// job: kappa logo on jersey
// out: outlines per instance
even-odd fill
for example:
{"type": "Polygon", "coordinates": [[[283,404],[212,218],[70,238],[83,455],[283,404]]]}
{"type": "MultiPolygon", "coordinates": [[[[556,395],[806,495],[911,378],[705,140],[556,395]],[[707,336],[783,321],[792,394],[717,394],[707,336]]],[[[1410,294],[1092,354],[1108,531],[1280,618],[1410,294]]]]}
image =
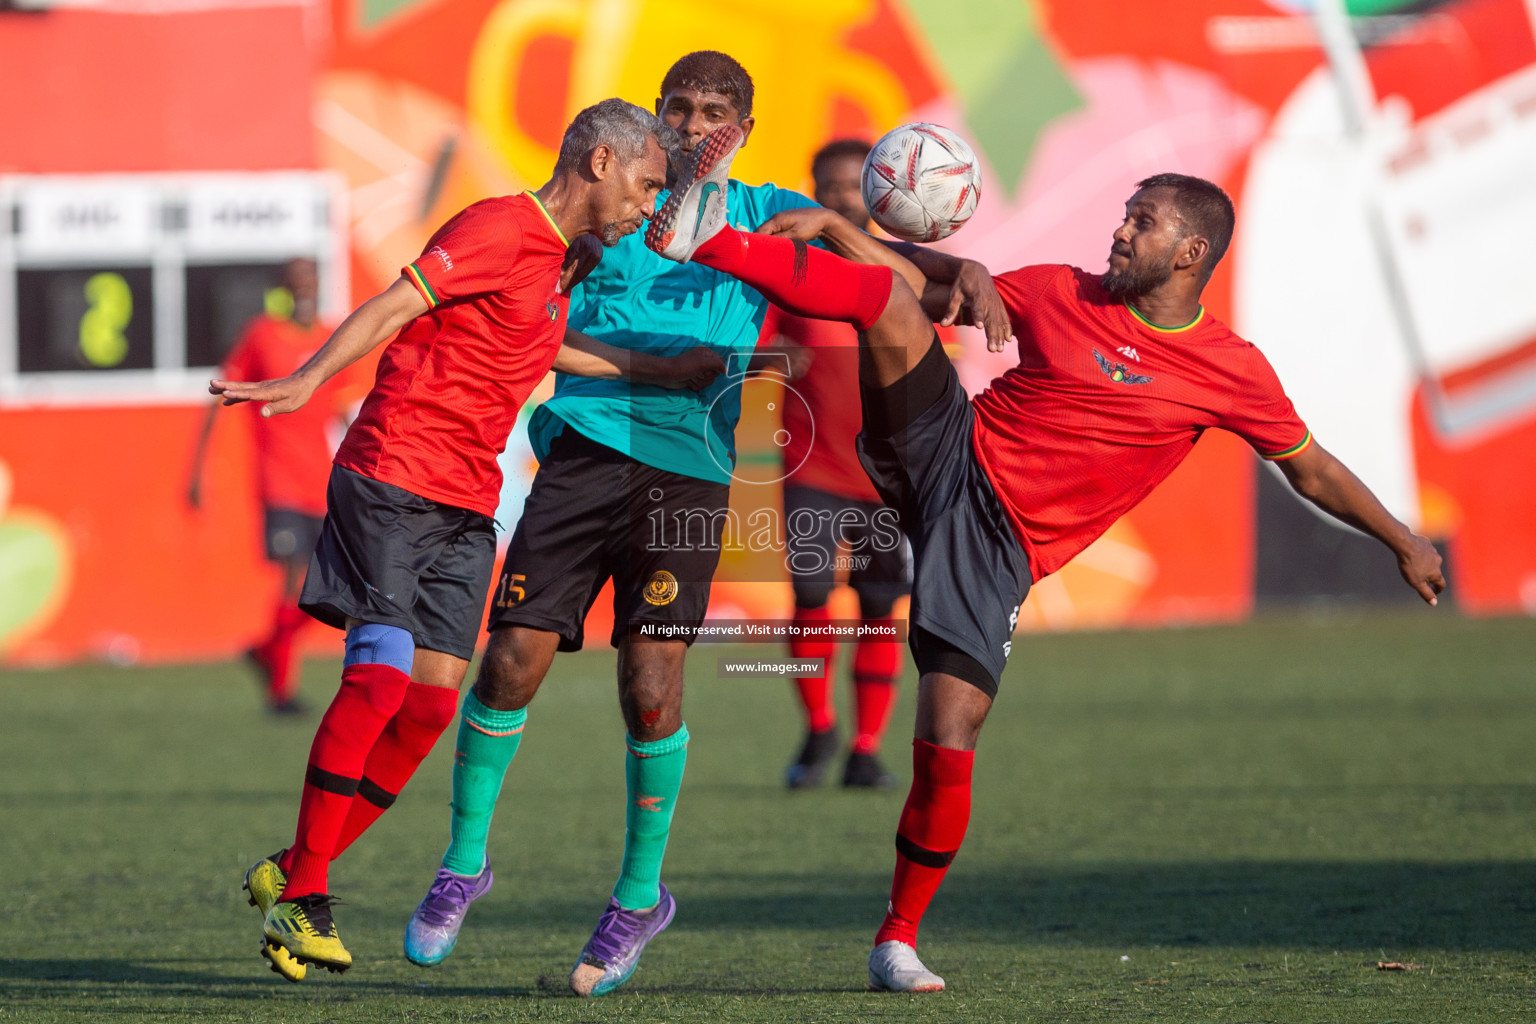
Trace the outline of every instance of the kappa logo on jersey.
{"type": "Polygon", "coordinates": [[[1135,361],[1140,362],[1138,351],[1132,346],[1122,346],[1115,351],[1135,361]]]}
{"type": "Polygon", "coordinates": [[[454,266],[451,256],[440,246],[434,246],[427,255],[436,257],[442,265],[444,270],[452,270],[454,266]]]}
{"type": "Polygon", "coordinates": [[[1112,364],[1094,348],[1093,355],[1099,366],[1112,381],[1128,384],[1143,384],[1152,382],[1154,377],[1129,373],[1123,363],[1116,363],[1112,364]]]}
{"type": "Polygon", "coordinates": [[[663,606],[672,602],[677,595],[679,587],[676,579],[670,572],[659,570],[652,575],[645,588],[643,595],[646,602],[654,606],[663,606]]]}

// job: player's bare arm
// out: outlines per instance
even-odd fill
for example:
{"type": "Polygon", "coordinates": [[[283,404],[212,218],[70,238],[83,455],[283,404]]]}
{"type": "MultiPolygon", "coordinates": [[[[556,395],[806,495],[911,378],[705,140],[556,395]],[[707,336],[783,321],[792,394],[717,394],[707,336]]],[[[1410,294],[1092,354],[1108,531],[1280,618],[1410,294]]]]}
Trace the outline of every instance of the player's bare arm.
{"type": "Polygon", "coordinates": [[[1414,533],[1404,524],[1391,515],[1370,490],[1339,460],[1315,442],[1296,457],[1276,463],[1295,491],[1335,518],[1374,537],[1390,548],[1397,557],[1399,569],[1405,581],[1430,605],[1437,605],[1437,596],[1445,587],[1440,555],[1428,539],[1414,533]]]}
{"type": "Polygon", "coordinates": [[[958,322],[979,325],[987,335],[989,351],[1002,352],[1013,333],[1012,324],[987,268],[981,264],[909,243],[875,239],[837,213],[818,207],[781,212],[763,225],[758,232],[805,240],[818,240],[843,257],[857,262],[891,266],[922,300],[924,310],[935,322],[948,326],[958,322]]]}
{"type": "Polygon", "coordinates": [[[428,310],[426,300],[403,276],[383,292],[369,299],[348,316],[316,354],[294,373],[279,380],[251,382],[210,381],[209,393],[220,396],[226,406],[248,401],[264,402],[262,416],[293,412],[304,405],[316,389],[332,377],[396,334],[400,328],[428,310]]]}
{"type": "Polygon", "coordinates": [[[605,379],[623,379],[675,389],[686,387],[697,391],[706,387],[726,369],[719,354],[705,347],[695,347],[675,356],[658,356],[608,345],[581,332],[568,328],[553,365],[556,371],[572,375],[605,379]]]}

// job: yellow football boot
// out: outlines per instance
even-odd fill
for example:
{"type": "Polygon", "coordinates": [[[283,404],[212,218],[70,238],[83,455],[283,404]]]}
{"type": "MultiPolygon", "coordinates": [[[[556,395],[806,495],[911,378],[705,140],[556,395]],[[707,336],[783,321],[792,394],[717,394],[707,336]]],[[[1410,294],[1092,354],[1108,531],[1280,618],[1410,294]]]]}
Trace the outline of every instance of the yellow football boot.
{"type": "MultiPolygon", "coordinates": [[[[250,905],[258,907],[264,918],[278,900],[286,884],[286,877],[277,863],[285,851],[280,852],[258,861],[248,869],[242,887],[248,894],[250,905]]],[[[269,942],[264,936],[260,952],[269,962],[272,970],[288,981],[296,983],[302,981],[306,973],[306,967],[294,958],[282,947],[269,942]]]]}
{"type": "Polygon", "coordinates": [[[330,908],[336,902],[333,896],[316,893],[276,903],[266,916],[263,931],[269,946],[274,944],[283,948],[302,964],[316,964],[336,973],[345,972],[351,965],[353,959],[338,937],[330,908]]]}

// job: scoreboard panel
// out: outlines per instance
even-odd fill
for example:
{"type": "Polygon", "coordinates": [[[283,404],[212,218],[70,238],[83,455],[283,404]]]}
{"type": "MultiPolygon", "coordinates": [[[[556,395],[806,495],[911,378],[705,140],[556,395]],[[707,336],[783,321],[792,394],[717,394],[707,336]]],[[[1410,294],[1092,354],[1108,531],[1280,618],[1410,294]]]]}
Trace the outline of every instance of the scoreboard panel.
{"type": "Polygon", "coordinates": [[[322,173],[284,172],[263,174],[0,176],[0,405],[203,397],[206,381],[252,317],[263,312],[286,316],[293,302],[283,285],[284,266],[295,257],[313,258],[319,268],[322,316],[337,317],[347,306],[344,194],[336,177],[322,173]]]}

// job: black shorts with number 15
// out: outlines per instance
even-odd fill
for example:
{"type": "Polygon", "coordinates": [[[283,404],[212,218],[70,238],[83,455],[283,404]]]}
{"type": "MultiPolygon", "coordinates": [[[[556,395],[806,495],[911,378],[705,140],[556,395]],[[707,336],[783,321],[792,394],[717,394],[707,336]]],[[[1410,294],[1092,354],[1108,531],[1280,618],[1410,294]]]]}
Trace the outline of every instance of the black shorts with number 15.
{"type": "Polygon", "coordinates": [[[582,649],[584,619],[608,578],[614,582],[614,626],[610,641],[616,647],[628,632],[644,633],[647,623],[667,628],[649,635],[692,642],[707,609],[712,578],[719,559],[721,533],[728,508],[729,486],[658,469],[596,442],[566,426],[538,470],[505,558],[488,617],[488,629],[519,626],[558,633],[562,652],[582,649]]]}

